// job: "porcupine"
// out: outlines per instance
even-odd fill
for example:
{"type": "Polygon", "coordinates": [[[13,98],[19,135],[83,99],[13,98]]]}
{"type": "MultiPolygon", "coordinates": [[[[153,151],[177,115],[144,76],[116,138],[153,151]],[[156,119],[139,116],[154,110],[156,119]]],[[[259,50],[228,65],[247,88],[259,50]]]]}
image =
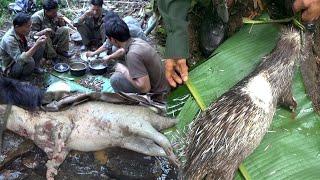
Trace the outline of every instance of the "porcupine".
{"type": "MultiPolygon", "coordinates": [[[[263,137],[266,133],[271,123],[278,104],[288,105],[293,110],[297,105],[292,95],[292,82],[295,70],[295,65],[306,56],[304,49],[308,48],[310,43],[302,43],[301,39],[300,32],[292,27],[284,26],[282,28],[281,35],[274,50],[263,59],[256,69],[213,103],[204,111],[200,115],[192,124],[190,132],[187,136],[187,144],[185,148],[186,163],[184,164],[181,175],[182,179],[190,180],[203,179],[225,179],[229,180],[233,178],[236,170],[244,159],[249,156],[260,143],[263,137]]],[[[310,38],[309,34],[304,37],[310,38]]],[[[307,40],[302,42],[312,42],[307,40]]]]}

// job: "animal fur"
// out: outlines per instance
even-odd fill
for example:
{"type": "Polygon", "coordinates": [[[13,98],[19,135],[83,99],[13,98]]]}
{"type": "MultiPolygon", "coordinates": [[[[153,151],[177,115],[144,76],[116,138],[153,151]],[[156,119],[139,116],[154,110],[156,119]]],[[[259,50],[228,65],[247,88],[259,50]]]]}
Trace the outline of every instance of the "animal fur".
{"type": "Polygon", "coordinates": [[[301,52],[304,47],[302,46],[299,32],[292,28],[286,27],[282,33],[276,47],[270,54],[263,58],[262,63],[257,67],[255,71],[234,86],[234,87],[224,94],[215,102],[210,105],[207,110],[201,113],[192,126],[187,138],[187,144],[185,150],[186,162],[183,168],[182,173],[183,179],[190,180],[211,179],[222,179],[229,180],[233,179],[235,171],[237,170],[241,162],[252,153],[255,148],[259,145],[263,137],[267,131],[272,121],[278,103],[285,104],[295,108],[296,104],[292,96],[291,87],[296,63],[302,56],[301,52]]]}
{"type": "Polygon", "coordinates": [[[27,83],[23,83],[19,81],[3,77],[1,77],[0,80],[0,104],[12,104],[26,109],[33,110],[37,109],[40,106],[44,91],[43,91],[36,87],[27,83]]]}

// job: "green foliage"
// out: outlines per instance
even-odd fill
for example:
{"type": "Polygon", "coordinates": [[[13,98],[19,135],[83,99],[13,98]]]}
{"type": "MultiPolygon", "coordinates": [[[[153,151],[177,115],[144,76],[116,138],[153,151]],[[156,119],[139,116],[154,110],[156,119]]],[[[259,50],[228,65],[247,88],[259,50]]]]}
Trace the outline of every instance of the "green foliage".
{"type": "Polygon", "coordinates": [[[0,0],[0,11],[1,15],[5,14],[6,10],[7,11],[9,3],[14,2],[11,0],[0,0]]]}
{"type": "Polygon", "coordinates": [[[160,46],[161,45],[164,45],[166,40],[167,33],[165,28],[161,25],[158,25],[156,28],[156,36],[159,41],[160,46]]]}
{"type": "Polygon", "coordinates": [[[7,9],[9,3],[14,2],[11,0],[0,0],[0,6],[1,10],[7,9]]]}
{"type": "Polygon", "coordinates": [[[2,27],[4,23],[8,20],[8,7],[9,3],[14,2],[13,0],[0,0],[0,27],[2,27]]]}

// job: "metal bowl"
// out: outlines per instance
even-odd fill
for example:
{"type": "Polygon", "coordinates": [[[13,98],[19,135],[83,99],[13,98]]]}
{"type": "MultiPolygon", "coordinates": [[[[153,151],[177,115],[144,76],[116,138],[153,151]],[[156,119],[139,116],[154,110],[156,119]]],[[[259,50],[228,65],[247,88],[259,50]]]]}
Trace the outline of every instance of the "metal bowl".
{"type": "Polygon", "coordinates": [[[80,62],[75,62],[70,64],[70,69],[71,75],[76,76],[81,76],[85,75],[87,67],[88,66],[84,63],[80,62]]]}
{"type": "Polygon", "coordinates": [[[104,64],[102,60],[94,60],[96,61],[91,61],[89,64],[90,72],[94,75],[101,75],[107,72],[108,68],[108,66],[104,64]]]}
{"type": "Polygon", "coordinates": [[[55,71],[61,73],[68,72],[70,68],[70,66],[68,64],[64,63],[58,63],[56,64],[55,64],[53,68],[54,68],[55,71]]]}

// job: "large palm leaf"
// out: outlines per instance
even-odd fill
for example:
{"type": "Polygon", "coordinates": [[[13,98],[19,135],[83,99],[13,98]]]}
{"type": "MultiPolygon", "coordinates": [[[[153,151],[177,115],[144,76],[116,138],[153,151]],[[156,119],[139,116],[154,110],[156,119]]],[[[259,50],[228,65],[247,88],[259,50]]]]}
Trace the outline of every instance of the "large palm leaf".
{"type": "MultiPolygon", "coordinates": [[[[272,126],[260,145],[251,156],[246,159],[244,163],[253,179],[309,179],[320,178],[320,117],[313,111],[311,102],[306,95],[301,76],[298,70],[294,82],[294,95],[298,103],[298,107],[295,113],[279,108],[274,118],[272,126]]],[[[236,34],[230,38],[215,51],[216,55],[211,58],[194,69],[190,73],[190,78],[193,88],[197,90],[199,95],[198,98],[203,100],[206,106],[216,99],[253,70],[260,61],[261,57],[267,54],[274,48],[278,35],[278,29],[271,25],[260,25],[258,26],[245,26],[236,34]]],[[[193,120],[199,111],[199,106],[191,95],[190,96],[185,87],[181,87],[171,96],[169,104],[169,113],[181,111],[178,116],[179,120],[178,129],[181,130],[193,120]]],[[[237,178],[242,177],[237,174],[237,178]]]]}

